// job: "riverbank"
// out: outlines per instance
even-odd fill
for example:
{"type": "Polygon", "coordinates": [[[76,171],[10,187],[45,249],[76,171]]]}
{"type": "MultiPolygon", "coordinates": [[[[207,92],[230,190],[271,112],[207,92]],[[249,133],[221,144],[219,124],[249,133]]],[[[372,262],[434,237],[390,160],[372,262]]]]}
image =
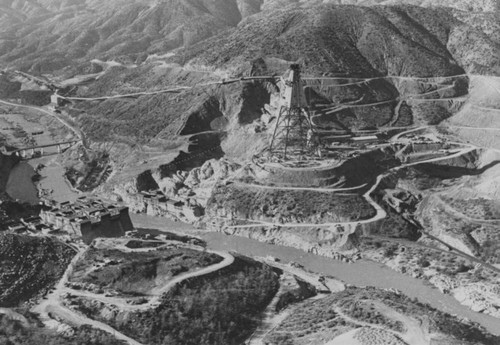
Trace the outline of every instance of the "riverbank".
{"type": "Polygon", "coordinates": [[[36,204],[40,201],[38,195],[38,191],[32,179],[36,174],[34,167],[25,161],[21,161],[14,166],[10,172],[6,187],[6,192],[12,199],[17,200],[23,203],[36,204]]]}
{"type": "Polygon", "coordinates": [[[64,177],[64,168],[56,162],[56,158],[52,157],[42,157],[26,161],[22,161],[15,165],[10,174],[7,184],[6,191],[10,197],[23,203],[38,204],[42,199],[47,197],[58,202],[70,201],[73,202],[81,195],[73,190],[64,177]],[[34,182],[32,178],[35,176],[37,167],[41,164],[44,167],[38,170],[39,176],[38,182],[34,182]]]}
{"type": "Polygon", "coordinates": [[[295,262],[303,266],[307,270],[320,274],[332,276],[343,281],[348,284],[359,286],[371,286],[386,289],[395,289],[412,298],[416,298],[421,302],[429,304],[437,309],[479,323],[492,334],[500,335],[499,320],[488,315],[477,313],[462,305],[451,296],[443,294],[421,280],[401,274],[383,265],[371,261],[363,260],[348,264],[328,258],[304,252],[298,249],[276,245],[272,245],[237,236],[229,236],[222,233],[202,231],[186,224],[162,218],[151,217],[143,214],[132,214],[131,218],[136,228],[154,229],[158,232],[164,231],[179,232],[200,237],[207,242],[208,249],[217,250],[233,251],[248,256],[273,256],[284,262],[295,262]]]}
{"type": "Polygon", "coordinates": [[[65,172],[64,168],[57,162],[57,158],[53,157],[44,157],[35,159],[29,161],[29,164],[34,167],[38,166],[41,163],[44,167],[39,171],[40,179],[37,184],[37,187],[40,192],[44,194],[49,193],[48,197],[52,200],[59,202],[63,202],[68,201],[73,202],[81,195],[70,186],[67,180],[64,176],[65,172]]]}

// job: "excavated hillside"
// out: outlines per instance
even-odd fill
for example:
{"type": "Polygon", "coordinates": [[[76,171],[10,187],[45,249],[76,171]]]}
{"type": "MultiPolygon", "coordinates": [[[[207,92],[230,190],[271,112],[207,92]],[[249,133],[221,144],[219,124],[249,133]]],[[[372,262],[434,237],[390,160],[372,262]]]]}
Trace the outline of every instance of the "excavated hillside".
{"type": "MultiPolygon", "coordinates": [[[[354,102],[365,107],[338,110],[336,123],[331,123],[332,119],[319,118],[329,126],[350,126],[367,127],[381,125],[407,125],[425,123],[438,123],[454,114],[462,105],[468,89],[468,77],[461,77],[465,72],[484,73],[496,73],[499,65],[497,37],[489,31],[488,23],[495,27],[495,14],[484,14],[484,30],[475,27],[468,14],[460,12],[460,16],[450,9],[429,9],[417,7],[374,7],[336,6],[323,4],[304,8],[289,6],[284,9],[257,14],[224,33],[177,51],[165,59],[166,65],[147,63],[135,68],[111,67],[98,81],[79,89],[76,95],[86,97],[121,94],[146,90],[156,90],[179,86],[192,86],[221,80],[223,75],[270,75],[283,73],[291,62],[300,62],[306,76],[336,75],[345,76],[338,84],[350,83],[349,77],[373,77],[389,75],[401,77],[451,77],[447,79],[437,79],[416,81],[388,79],[375,80],[342,87],[310,83],[311,97],[318,101],[326,99],[332,102],[354,102]],[[369,116],[375,111],[376,117],[369,116]]],[[[261,115],[260,110],[276,89],[266,83],[205,87],[172,95],[142,96],[135,100],[115,99],[77,104],[76,108],[82,110],[82,116],[75,116],[91,139],[101,141],[133,137],[141,142],[171,138],[173,134],[191,134],[207,130],[238,129],[230,125],[234,117],[239,117],[239,126],[251,123],[261,115]]]]}
{"type": "MultiPolygon", "coordinates": [[[[112,160],[103,164],[103,176],[111,174],[110,183],[121,184],[145,171],[143,188],[156,188],[164,177],[199,166],[207,159],[225,156],[245,161],[267,146],[277,106],[279,83],[273,80],[245,83],[205,85],[233,77],[281,75],[292,63],[300,63],[304,77],[340,77],[329,81],[306,80],[306,94],[311,104],[331,103],[339,105],[327,112],[316,111],[314,123],[324,129],[365,129],[388,126],[435,125],[449,118],[459,136],[463,126],[481,125],[482,118],[467,116],[470,104],[469,89],[477,86],[476,74],[498,75],[500,64],[497,1],[438,1],[351,1],[340,4],[336,1],[241,0],[221,1],[195,0],[146,1],[122,0],[103,3],[89,0],[77,3],[70,1],[5,1],[0,8],[2,19],[0,29],[0,65],[38,74],[49,72],[59,83],[78,74],[95,73],[89,82],[69,88],[68,96],[98,97],[174,88],[179,86],[196,87],[190,90],[135,97],[76,102],[63,109],[81,127],[93,148],[112,160]]],[[[10,92],[19,86],[2,77],[10,92]]]]}
{"type": "MultiPolygon", "coordinates": [[[[178,144],[177,135],[185,135],[208,131],[230,131],[229,137],[223,139],[232,152],[252,151],[253,142],[260,148],[264,145],[262,135],[246,125],[258,120],[265,111],[261,111],[277,90],[272,81],[202,87],[201,84],[214,82],[233,75],[270,75],[283,73],[291,62],[300,62],[307,76],[335,75],[346,76],[338,84],[351,83],[350,77],[374,77],[387,75],[401,77],[450,77],[446,79],[435,79],[415,81],[386,78],[347,86],[310,84],[310,97],[318,102],[325,99],[331,102],[353,102],[361,107],[350,109],[340,109],[335,116],[317,118],[322,125],[337,128],[347,127],[362,128],[386,125],[436,124],[452,115],[461,107],[468,88],[468,78],[462,75],[466,72],[496,73],[498,59],[496,37],[487,30],[487,24],[482,31],[474,26],[475,21],[465,22],[473,15],[460,12],[461,21],[452,9],[429,9],[417,7],[374,7],[338,6],[327,4],[313,6],[309,3],[302,9],[300,4],[256,14],[221,34],[173,52],[161,60],[146,61],[139,66],[119,66],[108,68],[97,81],[78,88],[75,96],[88,97],[123,94],[145,90],[151,91],[175,87],[201,85],[193,90],[172,94],[146,95],[133,99],[113,99],[75,104],[71,114],[93,142],[134,142],[155,146],[178,144]],[[243,139],[242,147],[233,143],[231,134],[243,139]],[[483,55],[476,52],[480,41],[487,49],[483,55]],[[480,33],[483,40],[476,39],[480,33]]],[[[494,23],[495,14],[484,14],[484,22],[494,23]]]]}
{"type": "MultiPolygon", "coordinates": [[[[446,124],[450,133],[486,147],[497,147],[496,124],[496,104],[489,104],[484,95],[493,95],[500,89],[490,76],[500,73],[500,42],[496,1],[469,2],[387,1],[351,1],[340,5],[335,1],[180,1],[144,2],[123,0],[104,4],[89,0],[76,5],[69,2],[16,1],[10,4],[10,12],[22,13],[21,19],[10,15],[13,22],[1,39],[0,63],[36,74],[50,71],[58,83],[77,74],[95,73],[90,81],[72,87],[67,96],[98,97],[168,89],[183,86],[196,88],[179,92],[89,101],[76,101],[63,109],[84,132],[92,148],[108,159],[92,174],[101,177],[88,185],[90,190],[107,180],[106,191],[116,190],[115,197],[125,199],[141,190],[167,188],[180,170],[187,173],[210,159],[225,157],[244,163],[268,146],[278,106],[280,82],[275,79],[242,83],[212,84],[236,77],[282,75],[291,63],[300,63],[307,87],[306,94],[311,105],[330,103],[331,107],[324,111],[313,108],[314,124],[324,130],[371,129],[378,127],[446,124]],[[318,81],[315,77],[338,78],[318,81]]],[[[87,175],[75,152],[69,159],[76,180],[87,175]]]]}
{"type": "MultiPolygon", "coordinates": [[[[217,81],[232,75],[269,75],[283,73],[291,62],[299,62],[307,76],[346,76],[338,84],[350,83],[349,77],[373,77],[382,76],[425,77],[460,76],[466,72],[495,74],[500,66],[495,5],[491,2],[478,3],[468,10],[465,0],[456,4],[462,11],[446,7],[393,6],[395,2],[352,2],[355,6],[315,1],[188,1],[137,2],[132,0],[121,0],[104,4],[89,0],[78,4],[72,2],[14,1],[0,7],[9,24],[0,26],[0,64],[38,73],[51,71],[62,77],[82,73],[101,73],[99,80],[78,88],[76,95],[86,97],[121,94],[146,90],[157,90],[181,85],[190,86],[217,81]],[[89,62],[93,59],[117,61],[114,67],[89,62]]],[[[76,104],[72,114],[92,141],[171,146],[177,136],[212,130],[231,130],[247,144],[262,143],[253,133],[239,129],[259,118],[262,109],[276,89],[268,83],[206,87],[171,95],[167,94],[142,96],[137,99],[114,99],[76,104]]],[[[462,105],[460,98],[467,94],[467,77],[411,82],[391,79],[374,80],[349,86],[310,85],[310,95],[317,101],[324,99],[334,102],[355,102],[360,108],[339,110],[334,119],[319,118],[328,127],[362,127],[438,123],[454,114],[462,105]],[[427,101],[433,99],[458,99],[454,101],[427,101]]],[[[412,5],[432,5],[425,2],[411,2],[412,5]]],[[[444,2],[433,5],[451,5],[444,2]]]]}

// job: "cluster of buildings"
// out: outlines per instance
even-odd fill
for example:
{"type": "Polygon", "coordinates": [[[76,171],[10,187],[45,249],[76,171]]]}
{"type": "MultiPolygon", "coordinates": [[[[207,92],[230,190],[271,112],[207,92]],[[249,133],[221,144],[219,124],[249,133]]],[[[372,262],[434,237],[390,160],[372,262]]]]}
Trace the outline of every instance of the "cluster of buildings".
{"type": "Polygon", "coordinates": [[[53,232],[55,229],[49,225],[44,223],[42,219],[38,216],[31,216],[33,217],[22,218],[18,221],[14,222],[14,224],[8,228],[15,232],[20,232],[29,231],[47,233],[53,232]]]}
{"type": "Polygon", "coordinates": [[[28,231],[36,233],[51,234],[67,234],[73,237],[82,239],[87,244],[97,237],[119,237],[125,235],[125,232],[133,230],[133,225],[129,215],[129,211],[127,207],[120,207],[106,203],[97,199],[89,199],[82,197],[73,203],[67,202],[58,203],[43,206],[38,216],[33,216],[17,219],[11,219],[7,217],[0,222],[0,230],[8,230],[14,232],[20,233],[28,231]]]}
{"type": "Polygon", "coordinates": [[[133,230],[133,225],[129,215],[129,209],[126,207],[118,207],[111,204],[107,204],[100,200],[96,199],[89,199],[82,197],[73,203],[67,202],[58,203],[43,208],[40,213],[40,217],[43,222],[57,229],[68,233],[73,236],[82,238],[85,243],[89,243],[94,239],[98,237],[116,237],[123,236],[125,232],[133,230]]]}

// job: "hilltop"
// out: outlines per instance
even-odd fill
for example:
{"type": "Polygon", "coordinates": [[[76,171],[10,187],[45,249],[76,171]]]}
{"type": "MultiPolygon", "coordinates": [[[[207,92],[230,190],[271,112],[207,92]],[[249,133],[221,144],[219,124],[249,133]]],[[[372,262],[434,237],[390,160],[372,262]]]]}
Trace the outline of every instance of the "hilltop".
{"type": "Polygon", "coordinates": [[[27,0],[23,1],[9,1],[0,7],[0,38],[0,53],[4,62],[10,63],[41,73],[60,69],[78,62],[89,61],[93,58],[114,59],[130,62],[142,62],[150,54],[158,53],[163,54],[173,49],[190,45],[236,25],[245,17],[258,11],[258,0],[230,1],[209,1],[205,0],[187,1],[144,1],[122,0],[103,3],[103,2],[89,0],[81,2],[61,1],[42,1],[27,0]]]}
{"type": "MultiPolygon", "coordinates": [[[[490,0],[476,1],[424,1],[420,0],[384,1],[329,1],[327,5],[322,1],[263,0],[195,1],[179,0],[149,1],[119,0],[105,3],[89,0],[80,2],[21,0],[4,2],[0,7],[0,62],[5,65],[38,73],[58,71],[70,67],[72,71],[96,72],[95,67],[88,66],[88,62],[94,59],[111,60],[127,64],[137,64],[174,55],[184,64],[189,61],[188,55],[191,47],[210,38],[219,36],[230,37],[235,31],[244,30],[283,16],[292,18],[299,7],[303,9],[319,13],[324,6],[341,5],[356,5],[356,10],[344,16],[331,17],[328,11],[313,22],[290,21],[289,29],[311,23],[319,29],[327,21],[333,20],[338,24],[355,24],[359,32],[359,23],[380,32],[389,29],[388,22],[381,22],[376,13],[385,8],[393,8],[391,18],[403,25],[407,22],[421,25],[399,32],[394,43],[398,44],[402,36],[421,44],[415,34],[418,30],[422,40],[429,41],[428,34],[445,38],[442,33],[449,32],[451,53],[458,44],[453,42],[453,37],[460,37],[462,41],[473,38],[475,45],[487,44],[486,49],[495,49],[491,45],[490,28],[496,26],[498,2],[490,0]],[[414,12],[423,7],[432,7],[431,16],[408,13],[408,7],[414,12]],[[368,11],[369,6],[374,8],[374,12],[368,11]],[[373,13],[366,19],[367,13],[373,13]]],[[[434,49],[428,53],[444,55],[434,49]]],[[[340,32],[337,38],[349,38],[340,32]]],[[[269,49],[266,40],[263,48],[269,49]]],[[[322,47],[330,50],[328,44],[322,47]]],[[[322,36],[329,35],[325,31],[322,36]]]]}

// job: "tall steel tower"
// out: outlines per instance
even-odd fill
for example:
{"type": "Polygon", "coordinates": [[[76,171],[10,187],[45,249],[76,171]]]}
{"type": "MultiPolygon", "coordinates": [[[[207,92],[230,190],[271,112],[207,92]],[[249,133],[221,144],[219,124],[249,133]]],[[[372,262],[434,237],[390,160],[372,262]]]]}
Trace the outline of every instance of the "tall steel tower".
{"type": "Polygon", "coordinates": [[[280,111],[276,123],[273,136],[270,147],[271,157],[284,161],[294,159],[300,160],[306,157],[310,150],[311,135],[313,131],[309,117],[306,111],[307,105],[302,82],[300,76],[300,69],[299,65],[291,65],[287,75],[282,81],[284,85],[284,91],[281,95],[281,102],[280,111]]]}

